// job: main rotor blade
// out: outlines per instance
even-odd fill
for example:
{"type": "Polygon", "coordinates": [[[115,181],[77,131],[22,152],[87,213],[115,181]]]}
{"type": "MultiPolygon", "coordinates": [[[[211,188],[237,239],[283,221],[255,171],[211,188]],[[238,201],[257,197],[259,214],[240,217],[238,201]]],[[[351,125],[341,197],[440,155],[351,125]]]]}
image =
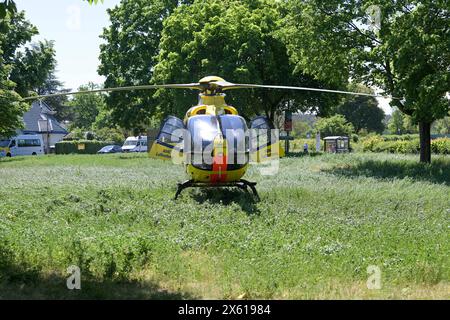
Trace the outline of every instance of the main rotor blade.
{"type": "Polygon", "coordinates": [[[351,95],[366,96],[374,97],[378,98],[382,98],[401,99],[386,95],[372,94],[368,93],[354,92],[338,90],[322,89],[318,88],[300,87],[287,86],[269,85],[244,84],[236,84],[228,82],[214,82],[217,86],[222,88],[223,91],[229,90],[240,89],[252,89],[256,88],[275,89],[289,90],[310,91],[319,92],[334,93],[351,95]]]}
{"type": "Polygon", "coordinates": [[[158,89],[162,88],[181,89],[203,90],[203,86],[198,83],[192,83],[190,84],[178,84],[156,85],[152,85],[130,86],[122,87],[108,88],[89,90],[71,92],[63,93],[59,93],[44,95],[27,97],[22,99],[22,101],[37,100],[52,97],[75,95],[87,94],[105,92],[115,92],[124,91],[141,90],[158,89]]]}

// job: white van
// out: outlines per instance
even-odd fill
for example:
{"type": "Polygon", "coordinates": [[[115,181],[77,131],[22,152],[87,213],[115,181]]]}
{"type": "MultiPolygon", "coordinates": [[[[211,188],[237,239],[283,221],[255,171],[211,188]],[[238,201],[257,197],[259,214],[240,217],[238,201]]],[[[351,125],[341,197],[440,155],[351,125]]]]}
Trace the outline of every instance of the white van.
{"type": "Polygon", "coordinates": [[[44,147],[42,137],[41,135],[21,135],[8,139],[0,139],[0,157],[3,156],[9,157],[31,155],[39,155],[44,154],[44,147]]]}
{"type": "Polygon", "coordinates": [[[148,152],[147,136],[140,136],[138,137],[128,137],[124,143],[122,147],[122,151],[125,152],[148,152]]]}

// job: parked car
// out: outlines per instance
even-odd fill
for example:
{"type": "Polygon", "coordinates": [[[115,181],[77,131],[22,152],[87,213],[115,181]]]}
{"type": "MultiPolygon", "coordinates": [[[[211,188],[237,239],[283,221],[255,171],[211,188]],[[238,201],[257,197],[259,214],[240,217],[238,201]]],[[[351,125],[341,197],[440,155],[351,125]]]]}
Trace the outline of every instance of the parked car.
{"type": "Polygon", "coordinates": [[[102,148],[102,149],[97,152],[97,153],[101,154],[114,153],[121,153],[122,151],[122,147],[117,145],[109,145],[102,148]]]}
{"type": "Polygon", "coordinates": [[[128,137],[122,147],[122,151],[125,152],[146,152],[148,151],[147,140],[147,136],[140,136],[138,137],[128,137]]]}
{"type": "Polygon", "coordinates": [[[0,140],[0,156],[14,157],[15,156],[37,155],[44,154],[43,140],[41,135],[19,135],[8,139],[4,139],[0,140]]]}

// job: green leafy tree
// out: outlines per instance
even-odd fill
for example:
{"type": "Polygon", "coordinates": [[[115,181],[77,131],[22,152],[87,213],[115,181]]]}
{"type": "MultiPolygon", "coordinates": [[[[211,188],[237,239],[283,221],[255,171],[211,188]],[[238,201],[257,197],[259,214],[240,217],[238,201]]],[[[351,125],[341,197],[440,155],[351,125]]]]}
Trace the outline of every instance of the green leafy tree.
{"type": "Polygon", "coordinates": [[[368,132],[382,133],[385,127],[383,121],[385,117],[384,111],[378,107],[378,103],[375,98],[367,96],[357,96],[345,100],[345,102],[337,107],[337,113],[342,115],[351,123],[352,123],[357,133],[364,129],[368,132]]]}
{"type": "MultiPolygon", "coordinates": [[[[155,68],[153,83],[193,82],[207,75],[218,75],[232,82],[266,84],[284,84],[304,86],[324,87],[323,83],[319,82],[297,70],[290,61],[284,39],[280,34],[279,24],[283,16],[277,1],[261,0],[232,1],[209,0],[205,1],[196,1],[190,5],[181,5],[165,20],[159,50],[158,63],[155,68]]],[[[296,92],[276,90],[229,91],[229,103],[235,105],[243,116],[248,118],[257,113],[264,114],[273,121],[277,111],[286,109],[299,110],[325,110],[337,97],[330,95],[324,95],[308,92],[296,92]]],[[[158,100],[159,107],[162,112],[182,116],[188,107],[197,103],[197,97],[190,92],[159,90],[155,96],[158,100]]]]}
{"type": "Polygon", "coordinates": [[[96,4],[100,2],[102,3],[105,1],[103,0],[85,0],[83,1],[87,1],[91,4],[96,4]]]}
{"type": "Polygon", "coordinates": [[[295,121],[293,121],[293,130],[292,135],[295,137],[301,137],[306,138],[307,134],[313,132],[313,128],[307,121],[297,120],[295,121]]]}
{"type": "MultiPolygon", "coordinates": [[[[102,37],[106,43],[101,45],[99,74],[106,76],[105,87],[146,84],[150,83],[156,63],[155,59],[158,54],[158,50],[164,19],[169,16],[179,3],[191,2],[189,1],[167,0],[134,0],[132,1],[124,1],[116,7],[107,11],[112,24],[103,31],[102,37]]],[[[155,102],[152,98],[153,92],[147,91],[112,92],[107,98],[107,105],[111,112],[110,117],[119,125],[128,129],[145,126],[145,120],[151,117],[155,110],[155,102]]]]}
{"type": "Polygon", "coordinates": [[[16,84],[15,90],[23,97],[30,95],[30,91],[37,93],[41,87],[45,84],[49,77],[54,73],[56,66],[55,51],[53,42],[43,41],[45,42],[33,43],[30,47],[26,47],[23,51],[18,51],[12,61],[13,67],[9,78],[16,84]]]}
{"type": "Polygon", "coordinates": [[[392,113],[392,116],[389,121],[388,126],[388,128],[391,134],[396,134],[400,135],[405,133],[404,130],[404,118],[401,112],[397,109],[392,113]]]}
{"type": "Polygon", "coordinates": [[[14,134],[15,130],[21,128],[23,124],[21,116],[27,109],[27,105],[20,102],[21,98],[17,93],[12,90],[14,88],[14,84],[12,81],[5,79],[8,72],[8,68],[4,66],[2,62],[2,58],[0,56],[0,137],[8,137],[14,134]]]}
{"type": "Polygon", "coordinates": [[[109,142],[113,142],[120,145],[125,141],[125,137],[123,133],[120,129],[114,128],[108,128],[104,128],[95,130],[95,136],[97,140],[109,142]]]}
{"type": "MultiPolygon", "coordinates": [[[[55,117],[58,121],[73,121],[74,117],[74,112],[72,108],[68,104],[68,96],[56,96],[54,97],[50,97],[45,99],[46,103],[56,112],[55,117]]],[[[71,90],[63,88],[63,83],[57,79],[54,71],[52,71],[47,78],[43,84],[39,87],[37,91],[38,95],[46,95],[58,93],[66,93],[71,90]]]]}
{"type": "MultiPolygon", "coordinates": [[[[39,59],[34,60],[26,58],[24,53],[17,50],[29,42],[33,36],[37,34],[37,29],[26,20],[23,12],[17,12],[11,1],[5,1],[0,4],[4,4],[3,8],[6,8],[3,15],[0,7],[0,135],[7,136],[13,134],[15,130],[21,128],[23,124],[21,117],[27,108],[26,104],[20,102],[21,98],[16,92],[16,90],[23,94],[27,93],[41,83],[35,79],[35,75],[31,74],[26,79],[27,70],[22,70],[22,73],[19,72],[21,65],[29,64],[32,71],[36,71],[40,76],[53,67],[41,65],[42,69],[35,69],[33,63],[37,62],[39,59]]],[[[38,54],[34,57],[41,57],[38,54]]],[[[33,49],[28,48],[29,52],[33,49]]]]}
{"type": "Polygon", "coordinates": [[[434,127],[434,131],[439,134],[450,134],[450,116],[449,116],[435,122],[433,126],[434,127]]]}
{"type": "Polygon", "coordinates": [[[322,137],[331,136],[350,136],[355,131],[353,125],[347,121],[343,115],[336,115],[331,117],[318,119],[315,125],[315,130],[321,133],[322,137]]]}
{"type": "Polygon", "coordinates": [[[415,134],[419,133],[419,129],[418,124],[413,121],[412,117],[407,115],[403,114],[404,132],[408,134],[415,134]]]}
{"type": "MultiPolygon", "coordinates": [[[[71,126],[75,128],[81,128],[86,130],[90,130],[95,122],[99,112],[105,108],[105,98],[103,94],[81,94],[76,96],[68,102],[68,105],[73,108],[75,116],[71,126]]],[[[86,85],[81,86],[78,90],[83,91],[99,89],[101,87],[93,83],[89,83],[86,85]]]]}
{"type": "Polygon", "coordinates": [[[391,104],[395,106],[420,126],[420,161],[431,162],[430,137],[430,127],[432,122],[447,115],[450,103],[446,95],[450,86],[450,74],[448,69],[450,58],[450,38],[448,34],[448,24],[450,13],[447,0],[413,0],[401,1],[381,0],[376,2],[368,1],[312,0],[304,1],[288,0],[286,5],[289,13],[286,23],[286,30],[290,40],[291,56],[298,66],[321,79],[345,80],[351,77],[368,85],[376,85],[387,93],[401,99],[393,99],[391,104]]]}
{"type": "Polygon", "coordinates": [[[415,134],[419,133],[417,124],[415,124],[410,116],[404,114],[397,109],[395,109],[390,119],[388,124],[388,128],[391,134],[400,134],[398,135],[407,134],[415,134]]]}
{"type": "Polygon", "coordinates": [[[7,13],[13,14],[17,12],[17,10],[15,2],[12,0],[3,0],[1,1],[0,2],[0,19],[4,19],[6,17],[7,13]]]}

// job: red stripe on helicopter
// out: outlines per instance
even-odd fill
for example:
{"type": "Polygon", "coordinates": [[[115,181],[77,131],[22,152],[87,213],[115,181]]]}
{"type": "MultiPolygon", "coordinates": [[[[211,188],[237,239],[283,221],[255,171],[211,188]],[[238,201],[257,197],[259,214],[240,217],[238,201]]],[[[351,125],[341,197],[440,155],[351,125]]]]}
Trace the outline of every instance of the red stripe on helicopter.
{"type": "Polygon", "coordinates": [[[213,157],[213,162],[212,169],[214,173],[210,175],[210,179],[212,183],[226,182],[227,174],[227,159],[226,155],[219,155],[213,157]]]}

